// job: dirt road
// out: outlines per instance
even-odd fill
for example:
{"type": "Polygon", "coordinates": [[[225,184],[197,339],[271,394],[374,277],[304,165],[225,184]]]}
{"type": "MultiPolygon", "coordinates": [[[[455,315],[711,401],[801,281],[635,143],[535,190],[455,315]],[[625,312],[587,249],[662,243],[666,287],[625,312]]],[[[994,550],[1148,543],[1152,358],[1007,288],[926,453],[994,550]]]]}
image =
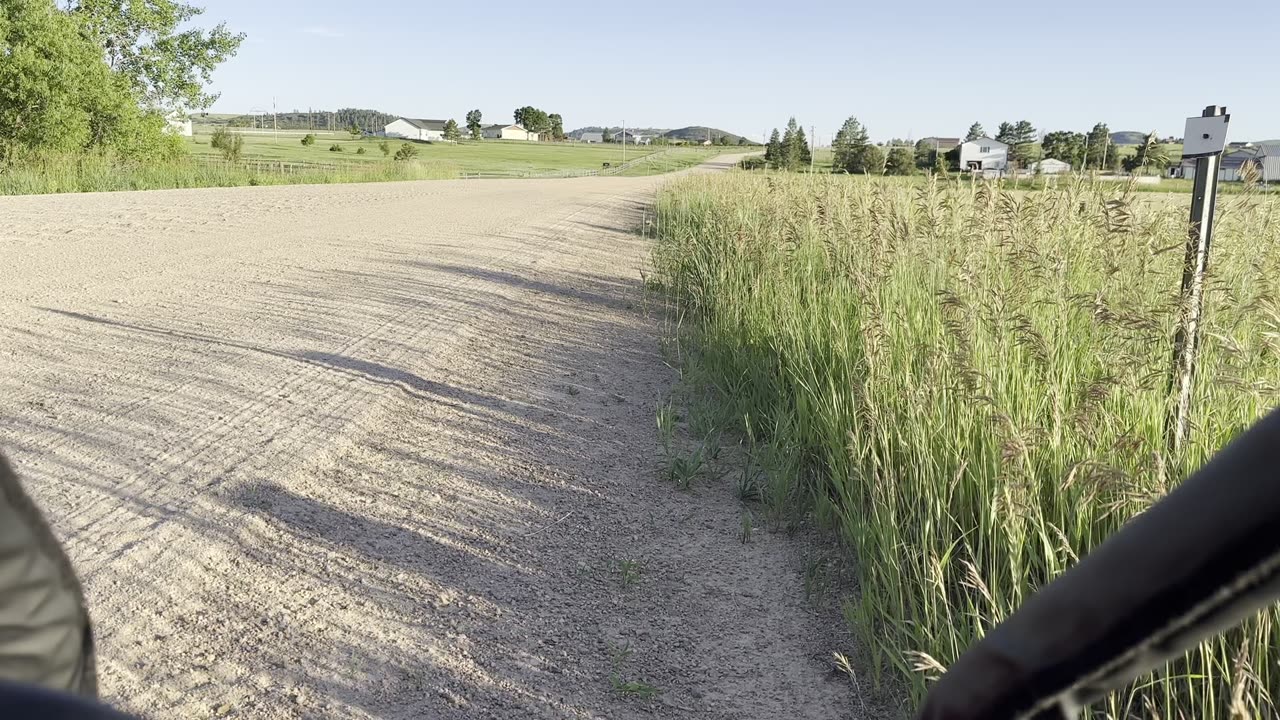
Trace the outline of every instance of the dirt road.
{"type": "Polygon", "coordinates": [[[121,708],[154,718],[696,717],[700,718],[855,717],[858,702],[827,660],[843,639],[803,599],[800,552],[784,538],[759,530],[745,546],[727,482],[687,494],[657,480],[656,406],[674,380],[658,353],[658,327],[639,286],[646,244],[632,233],[659,178],[588,178],[579,180],[397,183],[0,198],[0,443],[45,509],[85,581],[97,627],[104,694],[121,708]]]}

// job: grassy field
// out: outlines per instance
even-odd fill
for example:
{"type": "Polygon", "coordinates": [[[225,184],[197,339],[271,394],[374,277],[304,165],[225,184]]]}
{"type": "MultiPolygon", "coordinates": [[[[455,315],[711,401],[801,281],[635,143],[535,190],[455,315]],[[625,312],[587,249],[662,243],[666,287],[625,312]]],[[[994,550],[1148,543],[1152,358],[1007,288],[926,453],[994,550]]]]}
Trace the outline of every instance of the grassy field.
{"type": "MultiPolygon", "coordinates": [[[[418,160],[449,165],[461,172],[544,172],[573,169],[599,169],[604,163],[621,164],[622,146],[609,144],[538,143],[488,140],[475,142],[447,143],[413,143],[419,150],[418,160]]],[[[276,161],[325,163],[346,162],[374,163],[388,161],[379,148],[382,138],[370,137],[354,140],[347,134],[317,134],[316,143],[310,147],[301,145],[302,131],[281,132],[278,139],[271,135],[244,134],[244,158],[276,161]],[[329,151],[335,144],[342,152],[329,151]],[[357,154],[363,148],[366,154],[357,154]]],[[[219,157],[218,151],[209,145],[209,136],[198,133],[188,140],[187,148],[193,156],[219,157]]],[[[660,149],[653,146],[628,147],[625,155],[629,161],[660,149]]],[[[404,141],[387,139],[393,152],[404,141]]]]}
{"type": "Polygon", "coordinates": [[[643,176],[668,173],[690,168],[722,154],[734,154],[750,152],[754,149],[731,146],[714,146],[716,147],[678,148],[652,155],[653,160],[635,165],[619,173],[619,176],[643,176]]]}
{"type": "MultiPolygon", "coordinates": [[[[1280,199],[1253,195],[1225,197],[1216,236],[1191,447],[1179,458],[1166,453],[1161,431],[1187,214],[1175,203],[1149,203],[1114,183],[1075,182],[1037,193],[1000,191],[985,183],[912,183],[800,174],[736,173],[686,178],[661,191],[656,210],[655,282],[670,298],[681,332],[678,354],[690,431],[714,445],[721,436],[740,440],[744,467],[731,469],[744,502],[783,528],[806,517],[834,534],[857,577],[858,593],[845,599],[845,611],[867,668],[878,683],[920,700],[931,676],[1029,596],[1158,497],[1274,403],[1280,378],[1280,199]]],[[[1280,675],[1280,613],[1273,609],[1096,707],[1096,717],[1204,718],[1275,717],[1280,675]],[[1243,715],[1232,711],[1233,697],[1243,698],[1243,715]]]]}

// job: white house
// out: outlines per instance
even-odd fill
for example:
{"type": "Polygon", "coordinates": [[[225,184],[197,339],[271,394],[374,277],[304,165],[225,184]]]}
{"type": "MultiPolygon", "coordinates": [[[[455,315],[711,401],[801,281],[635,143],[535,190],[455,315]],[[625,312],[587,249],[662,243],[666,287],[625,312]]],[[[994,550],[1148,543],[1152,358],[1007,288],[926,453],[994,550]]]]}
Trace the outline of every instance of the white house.
{"type": "Polygon", "coordinates": [[[167,124],[166,130],[171,133],[179,136],[190,137],[193,135],[193,127],[191,119],[184,114],[176,111],[164,116],[167,124]]]}
{"type": "Polygon", "coordinates": [[[426,141],[440,141],[444,139],[444,128],[446,121],[441,120],[404,118],[400,118],[385,126],[383,135],[390,137],[426,141]]]}
{"type": "Polygon", "coordinates": [[[1052,175],[1069,173],[1073,167],[1070,164],[1054,158],[1046,158],[1042,160],[1034,163],[1030,167],[1030,172],[1046,175],[1052,175]]]}
{"type": "Polygon", "coordinates": [[[585,143],[603,143],[604,139],[604,132],[582,132],[579,137],[579,141],[585,143]]]}
{"type": "Polygon", "coordinates": [[[541,139],[539,133],[528,131],[522,126],[517,124],[511,125],[498,125],[497,124],[487,126],[482,129],[483,138],[490,139],[516,140],[537,142],[541,139]]]}
{"type": "Polygon", "coordinates": [[[974,140],[964,142],[960,146],[960,167],[962,171],[982,171],[993,170],[1002,172],[1007,170],[1009,145],[988,137],[981,137],[974,140]]]}

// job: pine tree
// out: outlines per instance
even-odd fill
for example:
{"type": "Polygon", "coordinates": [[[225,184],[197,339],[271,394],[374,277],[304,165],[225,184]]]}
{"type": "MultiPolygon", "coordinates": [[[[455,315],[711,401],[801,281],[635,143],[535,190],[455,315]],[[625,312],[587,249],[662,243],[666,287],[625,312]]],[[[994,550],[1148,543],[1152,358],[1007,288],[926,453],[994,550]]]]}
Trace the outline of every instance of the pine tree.
{"type": "Polygon", "coordinates": [[[1108,126],[1101,122],[1096,124],[1087,136],[1085,152],[1086,156],[1085,167],[1089,168],[1106,169],[1112,166],[1117,156],[1115,146],[1111,139],[1108,126]]]}
{"type": "Polygon", "coordinates": [[[796,131],[792,138],[792,148],[791,153],[797,167],[801,169],[807,168],[811,164],[812,158],[811,148],[810,147],[802,126],[796,129],[796,131]]]}
{"type": "Polygon", "coordinates": [[[449,119],[445,124],[443,128],[443,138],[448,141],[453,142],[458,142],[461,138],[461,133],[458,125],[454,119],[449,119]]]}
{"type": "Polygon", "coordinates": [[[986,133],[983,127],[979,122],[975,122],[970,127],[966,135],[965,140],[966,142],[975,140],[986,135],[986,133]]]}
{"type": "Polygon", "coordinates": [[[997,133],[994,139],[1000,142],[1010,146],[1014,145],[1014,137],[1015,129],[1013,124],[1007,122],[1003,122],[999,125],[997,133]]]}
{"type": "Polygon", "coordinates": [[[854,156],[861,153],[862,149],[869,145],[869,136],[864,126],[854,117],[849,117],[837,133],[833,142],[833,168],[837,170],[844,170],[848,172],[855,172],[849,169],[853,163],[854,156]]]}
{"type": "Polygon", "coordinates": [[[799,163],[799,155],[797,151],[796,138],[798,126],[794,117],[791,117],[783,133],[779,161],[780,166],[784,169],[795,170],[799,163]]]}
{"type": "Polygon", "coordinates": [[[776,166],[780,163],[781,149],[781,141],[778,129],[774,127],[768,143],[766,146],[765,157],[766,161],[772,163],[776,166]]]}

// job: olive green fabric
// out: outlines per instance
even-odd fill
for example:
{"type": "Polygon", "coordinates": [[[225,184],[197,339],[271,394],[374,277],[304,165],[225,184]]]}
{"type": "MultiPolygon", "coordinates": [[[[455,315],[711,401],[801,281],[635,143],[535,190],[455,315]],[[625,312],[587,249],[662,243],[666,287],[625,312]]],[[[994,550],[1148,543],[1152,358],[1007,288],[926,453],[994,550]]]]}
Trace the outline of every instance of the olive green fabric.
{"type": "Polygon", "coordinates": [[[26,494],[7,462],[0,455],[0,679],[43,686],[52,689],[96,696],[97,689],[91,630],[82,590],[67,557],[38,509],[26,494]]]}

